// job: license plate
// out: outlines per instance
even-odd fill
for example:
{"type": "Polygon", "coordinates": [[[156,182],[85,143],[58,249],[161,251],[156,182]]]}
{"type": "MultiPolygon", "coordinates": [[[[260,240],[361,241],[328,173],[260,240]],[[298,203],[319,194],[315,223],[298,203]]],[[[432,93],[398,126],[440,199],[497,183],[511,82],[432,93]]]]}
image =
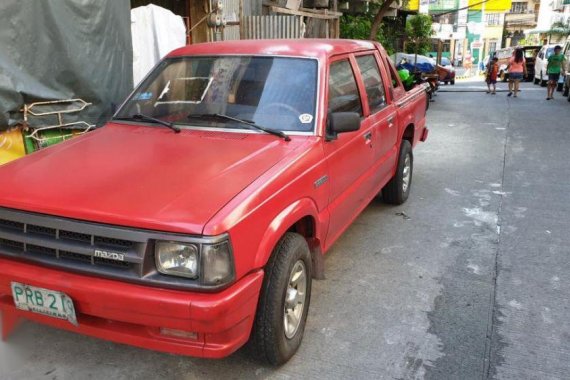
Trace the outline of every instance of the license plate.
{"type": "Polygon", "coordinates": [[[64,293],[47,289],[27,285],[22,283],[12,282],[11,285],[15,306],[19,309],[41,314],[57,318],[66,320],[76,326],[78,325],[75,311],[72,299],[64,293]]]}

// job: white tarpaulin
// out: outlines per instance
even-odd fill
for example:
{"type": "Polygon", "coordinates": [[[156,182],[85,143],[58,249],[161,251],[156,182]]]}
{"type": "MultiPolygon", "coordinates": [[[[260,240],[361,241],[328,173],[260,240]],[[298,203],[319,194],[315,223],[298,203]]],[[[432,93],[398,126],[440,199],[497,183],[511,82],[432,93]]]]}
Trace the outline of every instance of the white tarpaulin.
{"type": "Polygon", "coordinates": [[[155,65],[158,61],[171,51],[186,44],[186,28],[182,17],[176,15],[168,10],[150,3],[149,5],[135,8],[131,10],[131,27],[133,51],[133,81],[136,86],[155,65]]]}

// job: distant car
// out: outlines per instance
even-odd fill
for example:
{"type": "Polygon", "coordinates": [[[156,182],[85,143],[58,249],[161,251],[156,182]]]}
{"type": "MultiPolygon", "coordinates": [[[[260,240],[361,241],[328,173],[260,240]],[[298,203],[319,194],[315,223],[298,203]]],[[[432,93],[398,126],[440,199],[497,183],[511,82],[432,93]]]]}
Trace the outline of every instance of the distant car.
{"type": "Polygon", "coordinates": [[[500,81],[507,82],[509,74],[508,69],[509,60],[512,56],[513,53],[516,48],[522,48],[525,59],[527,71],[527,75],[526,80],[529,81],[535,76],[535,59],[542,46],[519,46],[517,47],[512,47],[500,49],[495,52],[495,55],[498,59],[499,70],[498,74],[500,81]]]}
{"type": "Polygon", "coordinates": [[[456,77],[455,69],[453,65],[449,59],[445,57],[441,57],[441,64],[437,66],[438,70],[438,74],[440,75],[440,81],[444,82],[446,85],[449,83],[454,86],[455,82],[455,75],[456,77]]]}
{"type": "MultiPolygon", "coordinates": [[[[550,44],[548,45],[544,45],[540,50],[536,58],[534,68],[534,84],[539,84],[544,87],[547,83],[548,79],[548,75],[546,71],[548,62],[548,58],[554,53],[554,47],[558,44],[550,44]]],[[[557,91],[562,91],[564,84],[564,79],[561,75],[557,85],[557,91]]]]}

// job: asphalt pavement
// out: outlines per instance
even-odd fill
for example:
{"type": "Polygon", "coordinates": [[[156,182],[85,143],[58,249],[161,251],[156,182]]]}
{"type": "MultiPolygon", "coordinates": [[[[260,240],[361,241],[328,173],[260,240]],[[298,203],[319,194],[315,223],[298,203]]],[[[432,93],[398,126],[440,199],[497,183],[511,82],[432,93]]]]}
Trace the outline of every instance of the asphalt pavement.
{"type": "Polygon", "coordinates": [[[336,244],[325,260],[327,280],[314,282],[313,297],[303,344],[295,357],[280,369],[265,367],[250,359],[243,350],[224,360],[204,360],[164,354],[103,341],[26,322],[17,329],[7,342],[0,342],[0,379],[299,379],[567,379],[570,372],[570,191],[568,153],[570,138],[570,103],[560,97],[546,102],[546,89],[524,83],[519,98],[507,98],[505,91],[493,96],[485,93],[481,78],[468,82],[459,82],[454,86],[443,86],[428,111],[429,139],[416,147],[412,193],[407,203],[394,208],[375,199],[336,244]]]}

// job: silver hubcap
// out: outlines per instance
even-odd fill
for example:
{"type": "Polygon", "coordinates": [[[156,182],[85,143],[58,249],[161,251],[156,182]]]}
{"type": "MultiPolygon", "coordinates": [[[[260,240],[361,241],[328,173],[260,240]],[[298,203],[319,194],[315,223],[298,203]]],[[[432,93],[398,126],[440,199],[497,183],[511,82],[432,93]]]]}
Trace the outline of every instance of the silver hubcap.
{"type": "Polygon", "coordinates": [[[402,189],[404,193],[406,192],[409,186],[411,177],[411,159],[409,154],[407,154],[405,158],[403,172],[402,185],[402,189]]]}
{"type": "Polygon", "coordinates": [[[287,338],[290,339],[294,337],[300,325],[303,313],[305,303],[307,286],[306,268],[302,260],[298,260],[293,267],[290,276],[287,287],[284,305],[284,331],[287,338]]]}

